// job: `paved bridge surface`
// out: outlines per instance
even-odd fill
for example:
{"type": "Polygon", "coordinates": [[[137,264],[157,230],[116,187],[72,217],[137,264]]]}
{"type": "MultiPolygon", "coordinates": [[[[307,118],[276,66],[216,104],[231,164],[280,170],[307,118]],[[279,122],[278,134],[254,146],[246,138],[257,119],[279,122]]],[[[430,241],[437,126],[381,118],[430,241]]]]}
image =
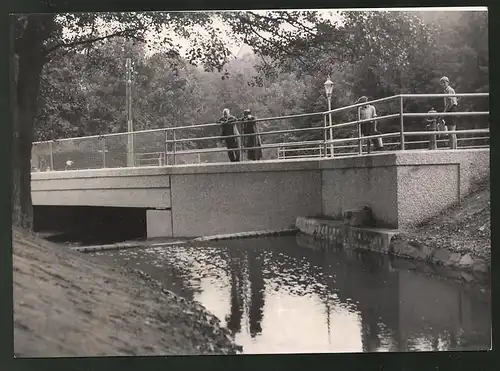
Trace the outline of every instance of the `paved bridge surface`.
{"type": "Polygon", "coordinates": [[[457,202],[470,191],[476,182],[489,176],[489,148],[483,149],[422,151],[405,151],[348,157],[303,159],[193,165],[57,171],[32,173],[32,197],[34,205],[70,206],[96,206],[146,208],[148,237],[184,237],[287,228],[293,225],[297,216],[311,216],[324,215],[338,218],[344,211],[368,206],[372,208],[377,225],[381,227],[403,229],[438,213],[445,208],[457,202]]]}

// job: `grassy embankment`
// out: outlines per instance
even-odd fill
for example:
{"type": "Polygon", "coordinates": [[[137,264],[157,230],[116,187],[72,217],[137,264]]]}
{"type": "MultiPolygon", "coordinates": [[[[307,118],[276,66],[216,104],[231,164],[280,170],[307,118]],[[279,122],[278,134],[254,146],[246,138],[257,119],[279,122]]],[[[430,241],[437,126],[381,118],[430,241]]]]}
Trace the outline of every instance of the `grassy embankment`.
{"type": "Polygon", "coordinates": [[[211,354],[232,354],[240,351],[231,339],[229,330],[221,327],[218,319],[206,311],[200,304],[189,302],[161,288],[154,282],[131,271],[105,266],[95,258],[68,250],[61,246],[53,244],[23,230],[13,229],[14,332],[14,347],[17,357],[101,356],[140,355],[211,354]]]}

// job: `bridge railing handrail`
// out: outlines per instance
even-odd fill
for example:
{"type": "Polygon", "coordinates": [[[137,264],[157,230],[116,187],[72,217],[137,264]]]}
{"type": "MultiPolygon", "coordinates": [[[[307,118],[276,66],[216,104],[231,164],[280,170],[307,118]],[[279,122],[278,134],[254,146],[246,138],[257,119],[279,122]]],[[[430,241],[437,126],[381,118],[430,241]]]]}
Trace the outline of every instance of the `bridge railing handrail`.
{"type": "MultiPolygon", "coordinates": [[[[254,122],[274,121],[279,120],[319,116],[341,112],[362,106],[368,104],[372,104],[390,101],[399,98],[425,98],[448,97],[488,97],[490,93],[457,93],[455,94],[400,94],[373,100],[366,102],[357,103],[347,106],[336,108],[328,111],[298,114],[263,118],[257,118],[254,122]]],[[[53,142],[59,142],[73,140],[77,139],[81,140],[88,139],[98,139],[106,137],[119,136],[130,134],[140,134],[169,131],[191,129],[198,128],[217,127],[222,124],[219,122],[212,122],[214,123],[198,124],[172,127],[168,127],[127,132],[112,133],[75,137],[54,139],[50,140],[33,142],[33,144],[39,144],[53,142]]],[[[427,116],[455,115],[459,113],[465,113],[467,112],[445,113],[441,112],[436,114],[432,113],[421,113],[416,115],[427,116]]],[[[237,120],[233,124],[245,122],[237,120]]],[[[406,115],[415,113],[403,113],[406,115]]],[[[382,119],[382,116],[377,119],[382,119]]]]}
{"type": "MultiPolygon", "coordinates": [[[[327,147],[330,146],[330,156],[334,156],[334,149],[333,145],[346,142],[358,142],[359,154],[362,154],[362,143],[366,140],[385,138],[400,137],[400,149],[405,150],[405,136],[426,135],[432,136],[441,135],[488,134],[490,129],[460,130],[441,132],[432,131],[404,132],[404,118],[460,116],[482,116],[489,115],[489,111],[434,112],[436,113],[404,112],[404,98],[417,99],[447,97],[489,97],[489,93],[457,93],[455,94],[400,94],[358,103],[321,112],[297,114],[273,117],[255,119],[255,122],[263,122],[312,117],[322,117],[324,125],[317,127],[298,128],[262,131],[258,130],[257,134],[262,137],[270,135],[322,131],[324,135],[324,140],[307,141],[310,144],[315,143],[323,145],[325,156],[327,152],[327,147]],[[358,119],[353,121],[331,124],[327,123],[332,120],[330,115],[358,108],[365,105],[393,101],[397,100],[399,104],[399,112],[386,114],[375,118],[361,119],[358,112],[358,119]],[[381,121],[399,118],[400,124],[399,131],[363,136],[361,128],[364,123],[375,121],[381,121]],[[356,126],[358,134],[347,138],[331,138],[332,130],[356,126]],[[328,139],[328,131],[330,131],[330,139],[328,139]]],[[[191,135],[182,138],[176,137],[176,132],[189,129],[197,129],[222,126],[220,122],[209,123],[152,129],[128,132],[105,134],[36,142],[32,143],[34,146],[48,143],[52,154],[52,144],[68,141],[96,139],[100,140],[117,136],[125,136],[132,139],[132,149],[135,136],[152,133],[164,133],[164,156],[173,155],[175,165],[175,156],[179,154],[220,152],[235,151],[242,151],[242,148],[232,149],[215,147],[185,151],[177,151],[177,145],[186,142],[199,142],[209,140],[219,140],[234,137],[244,138],[256,135],[252,133],[248,134],[241,133],[229,136],[222,135],[204,136],[195,136],[191,135]],[[172,145],[172,151],[168,150],[168,145],[172,145]]],[[[267,143],[257,147],[246,147],[244,149],[263,148],[283,148],[284,143],[271,144],[267,143]]],[[[98,151],[103,153],[105,167],[106,145],[104,141],[103,150],[98,151]]],[[[231,122],[235,124],[245,123],[245,121],[238,120],[231,122]]],[[[51,155],[51,168],[53,168],[53,160],[51,155]]],[[[293,146],[293,141],[288,145],[293,146]]]]}
{"type": "MultiPolygon", "coordinates": [[[[301,151],[316,151],[323,148],[323,141],[302,141],[300,142],[281,142],[282,147],[279,149],[281,153],[301,151]]],[[[486,136],[481,137],[475,137],[457,138],[457,141],[462,141],[485,140],[490,138],[486,136]]],[[[341,146],[336,146],[336,148],[355,148],[358,146],[355,144],[349,144],[341,146]]],[[[420,140],[416,141],[412,141],[411,144],[427,144],[430,142],[427,140],[420,140]]],[[[401,144],[398,142],[389,142],[385,144],[388,145],[395,146],[401,144]]],[[[447,142],[449,139],[437,139],[438,142],[447,142]]],[[[356,141],[356,139],[351,139],[352,142],[356,141]]],[[[419,132],[418,131],[419,135],[423,132],[419,132]]],[[[366,146],[366,144],[363,145],[366,146]]]]}

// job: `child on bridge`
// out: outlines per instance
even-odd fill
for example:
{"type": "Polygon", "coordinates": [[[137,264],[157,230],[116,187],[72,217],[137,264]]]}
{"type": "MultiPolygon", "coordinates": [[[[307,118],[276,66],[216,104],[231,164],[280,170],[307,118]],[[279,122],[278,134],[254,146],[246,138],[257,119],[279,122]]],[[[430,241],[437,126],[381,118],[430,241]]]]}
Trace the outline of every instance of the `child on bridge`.
{"type": "MultiPolygon", "coordinates": [[[[375,118],[377,117],[376,109],[373,105],[367,104],[358,108],[358,116],[360,120],[375,118]]],[[[377,120],[372,120],[372,121],[361,123],[361,132],[362,136],[367,136],[381,134],[377,129],[377,120]]],[[[373,144],[376,150],[383,150],[383,145],[382,138],[373,138],[368,140],[368,154],[372,153],[371,152],[371,144],[373,144]]],[[[369,99],[365,96],[361,96],[355,103],[367,103],[369,99]]]]}
{"type": "MultiPolygon", "coordinates": [[[[458,101],[457,97],[453,96],[454,97],[444,97],[444,112],[458,112],[458,101]]],[[[444,89],[444,94],[456,94],[454,89],[450,86],[450,82],[447,76],[443,76],[440,80],[440,84],[444,89]]],[[[447,119],[447,126],[449,131],[455,131],[457,126],[458,120],[458,116],[448,116],[447,119]]],[[[457,138],[456,134],[450,134],[449,140],[451,149],[457,149],[457,138]]]]}

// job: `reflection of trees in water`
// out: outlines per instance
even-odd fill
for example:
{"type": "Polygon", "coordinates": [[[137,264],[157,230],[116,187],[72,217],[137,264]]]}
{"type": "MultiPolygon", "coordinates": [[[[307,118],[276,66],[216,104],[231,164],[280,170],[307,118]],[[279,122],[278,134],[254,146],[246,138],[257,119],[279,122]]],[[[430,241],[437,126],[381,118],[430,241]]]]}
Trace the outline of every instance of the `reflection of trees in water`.
{"type": "MultiPolygon", "coordinates": [[[[347,250],[336,249],[327,241],[314,241],[306,239],[298,239],[299,244],[305,247],[313,245],[316,255],[323,256],[323,270],[336,276],[335,282],[327,280],[333,286],[342,302],[352,299],[361,317],[363,350],[367,352],[376,351],[383,347],[391,351],[404,351],[416,349],[411,339],[407,342],[407,338],[413,335],[402,333],[401,312],[399,298],[400,290],[406,290],[400,281],[399,274],[400,270],[390,269],[388,256],[360,250],[347,250]],[[331,255],[336,260],[337,264],[329,264],[331,255]]],[[[474,338],[473,330],[464,332],[463,328],[471,325],[462,323],[464,292],[461,288],[448,288],[455,292],[457,297],[457,305],[458,321],[448,325],[441,323],[435,323],[432,328],[426,329],[419,327],[414,327],[412,332],[426,331],[419,343],[424,342],[429,349],[454,350],[471,348],[475,344],[482,344],[486,342],[474,338]]],[[[471,314],[467,317],[477,320],[477,316],[471,314]]],[[[469,298],[469,302],[473,305],[474,300],[469,298]]],[[[429,285],[434,284],[430,278],[429,285]]]]}
{"type": "Polygon", "coordinates": [[[243,274],[244,256],[239,249],[233,248],[228,248],[227,250],[228,264],[230,280],[230,314],[226,317],[227,327],[234,333],[240,332],[243,313],[244,298],[243,283],[243,274]]]}
{"type": "MultiPolygon", "coordinates": [[[[375,253],[353,250],[336,252],[329,249],[313,249],[297,246],[295,238],[276,238],[222,242],[219,248],[211,250],[209,255],[215,255],[226,262],[224,269],[230,284],[230,295],[231,311],[226,318],[227,326],[234,333],[241,332],[243,317],[248,318],[250,335],[254,337],[262,332],[263,311],[265,299],[265,282],[295,295],[309,295],[313,293],[324,303],[326,326],[328,332],[330,308],[336,305],[333,298],[336,294],[341,302],[346,304],[360,315],[362,324],[361,333],[364,351],[376,351],[383,346],[392,351],[402,351],[415,349],[410,338],[412,334],[401,333],[399,293],[405,287],[400,287],[399,270],[388,270],[387,265],[387,257],[375,253]]],[[[450,328],[449,335],[425,333],[427,347],[446,349],[460,348],[467,340],[456,334],[457,328],[450,328]]],[[[414,333],[423,330],[419,327],[410,332],[414,333]]],[[[210,256],[208,260],[212,261],[216,257],[210,256]]]]}
{"type": "MultiPolygon", "coordinates": [[[[389,296],[394,296],[391,301],[396,304],[393,307],[387,302],[383,304],[389,304],[385,309],[380,304],[383,299],[378,297],[373,301],[373,295],[360,294],[359,299],[358,309],[362,318],[362,328],[361,332],[363,348],[363,352],[375,352],[381,348],[382,342],[380,319],[382,317],[392,336],[392,346],[399,348],[398,340],[399,326],[399,312],[398,299],[399,293],[398,278],[397,274],[390,274],[384,279],[384,283],[394,289],[389,291],[389,296]]],[[[367,284],[375,277],[372,277],[384,269],[386,258],[380,254],[367,253],[363,251],[355,251],[356,258],[362,263],[366,274],[363,275],[366,280],[357,282],[369,290],[377,290],[375,285],[371,287],[367,284]]]]}
{"type": "Polygon", "coordinates": [[[363,326],[362,330],[364,347],[366,351],[373,351],[380,347],[380,341],[378,321],[380,313],[373,306],[376,302],[364,297],[363,292],[353,293],[352,290],[359,291],[363,281],[370,281],[372,276],[383,263],[377,255],[366,256],[363,252],[357,257],[358,263],[341,260],[341,264],[334,269],[328,254],[306,249],[290,249],[289,245],[284,246],[273,244],[272,248],[261,250],[249,249],[228,248],[228,263],[231,286],[231,313],[227,318],[228,328],[239,333],[245,306],[248,310],[251,337],[255,337],[261,330],[264,302],[264,292],[265,288],[262,256],[264,252],[269,257],[266,276],[287,291],[304,295],[314,293],[323,302],[325,309],[326,330],[330,337],[330,312],[333,305],[332,297],[339,289],[344,292],[339,295],[342,301],[356,307],[361,314],[363,326]],[[246,293],[242,284],[244,266],[248,267],[248,280],[250,284],[250,296],[246,293]],[[338,277],[337,282],[332,278],[328,278],[328,273],[338,277]],[[355,300],[350,302],[346,298],[355,300]],[[359,274],[365,278],[360,279],[359,274]]]}
{"type": "Polygon", "coordinates": [[[349,303],[359,314],[361,318],[361,335],[364,352],[373,352],[381,348],[383,338],[389,336],[391,337],[391,350],[399,350],[400,346],[399,335],[399,290],[397,273],[391,272],[386,268],[387,262],[387,257],[369,251],[337,248],[330,241],[314,240],[305,236],[297,237],[297,243],[309,254],[313,254],[309,261],[322,267],[323,275],[314,278],[327,286],[327,293],[318,293],[326,307],[331,300],[330,295],[335,292],[343,303],[349,303]],[[382,333],[382,326],[388,330],[382,333]],[[328,278],[329,275],[335,277],[335,279],[328,278]]]}
{"type": "Polygon", "coordinates": [[[253,338],[262,332],[261,322],[263,318],[264,296],[265,286],[263,276],[263,270],[261,258],[259,251],[252,249],[227,248],[227,254],[230,282],[230,297],[231,308],[230,313],[227,317],[227,327],[234,333],[240,332],[241,328],[242,318],[246,308],[249,321],[250,333],[253,338]],[[248,293],[246,281],[250,283],[250,295],[248,293]]]}
{"type": "Polygon", "coordinates": [[[263,268],[261,254],[254,249],[247,250],[248,256],[249,280],[250,281],[251,293],[249,311],[249,315],[250,333],[252,337],[254,337],[262,332],[261,324],[263,317],[263,309],[265,300],[264,296],[265,286],[263,275],[263,268]]]}

